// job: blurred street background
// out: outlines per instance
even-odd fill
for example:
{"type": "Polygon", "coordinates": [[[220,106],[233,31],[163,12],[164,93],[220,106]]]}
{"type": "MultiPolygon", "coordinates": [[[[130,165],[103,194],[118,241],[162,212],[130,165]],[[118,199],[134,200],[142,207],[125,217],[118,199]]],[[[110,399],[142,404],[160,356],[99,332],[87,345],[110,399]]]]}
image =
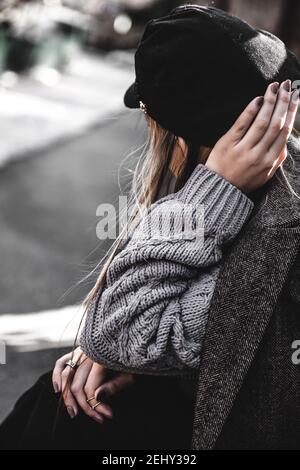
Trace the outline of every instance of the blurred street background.
{"type": "Polygon", "coordinates": [[[137,150],[123,168],[122,160],[146,141],[146,128],[141,110],[127,110],[123,104],[123,94],[134,79],[134,53],[147,21],[164,14],[180,4],[191,3],[216,6],[239,16],[256,27],[266,29],[280,36],[300,59],[300,2],[293,0],[229,0],[189,2],[169,0],[60,0],[24,1],[0,0],[0,340],[6,343],[6,364],[0,365],[0,420],[6,415],[17,398],[42,373],[52,368],[55,361],[73,342],[81,313],[80,303],[95,280],[95,276],[78,284],[104,254],[109,245],[99,242],[96,236],[96,207],[103,202],[116,204],[119,194],[119,178],[126,183],[128,176],[127,165],[133,166],[139,155],[137,150]]]}

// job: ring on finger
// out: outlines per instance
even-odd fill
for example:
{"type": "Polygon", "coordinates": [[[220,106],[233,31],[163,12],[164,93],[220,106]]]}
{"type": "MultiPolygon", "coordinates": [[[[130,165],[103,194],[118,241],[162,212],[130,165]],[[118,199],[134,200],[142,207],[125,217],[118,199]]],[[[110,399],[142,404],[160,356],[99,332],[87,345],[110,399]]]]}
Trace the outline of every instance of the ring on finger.
{"type": "Polygon", "coordinates": [[[93,396],[91,397],[86,400],[87,402],[88,403],[94,399],[97,399],[95,398],[97,397],[93,396]]]}
{"type": "Polygon", "coordinates": [[[77,362],[73,361],[74,360],[70,360],[68,361],[67,361],[65,365],[70,367],[75,370],[78,366],[77,362]]]}
{"type": "Polygon", "coordinates": [[[99,401],[100,402],[98,402],[94,405],[91,406],[91,407],[94,411],[97,407],[98,406],[103,403],[99,401]]]}

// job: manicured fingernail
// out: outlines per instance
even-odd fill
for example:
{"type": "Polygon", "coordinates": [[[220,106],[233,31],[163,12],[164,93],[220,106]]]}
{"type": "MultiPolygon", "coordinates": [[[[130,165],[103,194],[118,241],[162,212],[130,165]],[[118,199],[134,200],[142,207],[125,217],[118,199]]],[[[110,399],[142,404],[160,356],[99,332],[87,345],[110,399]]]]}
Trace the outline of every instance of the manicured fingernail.
{"type": "Polygon", "coordinates": [[[258,97],[256,99],[256,105],[258,106],[262,106],[262,105],[264,102],[264,97],[262,96],[258,97]]]}
{"type": "Polygon", "coordinates": [[[278,82],[274,82],[270,87],[271,91],[275,94],[277,94],[279,88],[279,84],[278,82]]]}
{"type": "Polygon", "coordinates": [[[75,410],[72,408],[74,407],[68,406],[67,409],[69,415],[72,419],[75,418],[76,414],[75,410]]]}
{"type": "Polygon", "coordinates": [[[55,393],[59,393],[59,387],[57,383],[55,381],[53,384],[54,391],[55,393]]]}
{"type": "Polygon", "coordinates": [[[282,83],[282,87],[283,87],[285,91],[290,92],[291,90],[291,80],[287,79],[289,80],[287,80],[282,83]]]}
{"type": "Polygon", "coordinates": [[[296,89],[292,92],[291,100],[295,103],[297,103],[299,99],[299,91],[300,90],[296,89]]]}

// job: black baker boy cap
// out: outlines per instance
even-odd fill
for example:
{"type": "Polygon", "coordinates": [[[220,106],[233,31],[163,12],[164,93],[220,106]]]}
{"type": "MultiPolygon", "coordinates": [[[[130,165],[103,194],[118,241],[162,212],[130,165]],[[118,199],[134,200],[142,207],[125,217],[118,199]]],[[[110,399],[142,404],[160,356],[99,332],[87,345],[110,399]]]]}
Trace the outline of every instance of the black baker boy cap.
{"type": "Polygon", "coordinates": [[[124,96],[124,106],[131,108],[140,108],[161,125],[176,135],[203,145],[212,146],[231,126],[249,102],[256,96],[263,95],[269,83],[289,79],[293,82],[300,79],[300,65],[295,56],[278,37],[264,30],[252,28],[249,24],[214,7],[204,7],[189,4],[175,8],[167,15],[150,20],[147,24],[135,54],[135,81],[127,90],[124,96]]]}

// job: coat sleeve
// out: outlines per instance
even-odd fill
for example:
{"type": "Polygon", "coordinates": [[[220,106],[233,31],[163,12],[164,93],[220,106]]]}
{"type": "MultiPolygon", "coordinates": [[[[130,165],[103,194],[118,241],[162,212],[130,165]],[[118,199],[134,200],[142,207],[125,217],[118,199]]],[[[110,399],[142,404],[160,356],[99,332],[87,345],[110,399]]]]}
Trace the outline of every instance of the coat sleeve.
{"type": "Polygon", "coordinates": [[[199,367],[208,312],[219,270],[223,247],[235,238],[247,220],[253,207],[253,202],[235,186],[202,164],[198,164],[182,189],[159,200],[145,213],[122,249],[114,258],[107,271],[105,287],[88,308],[86,320],[80,338],[80,345],[84,352],[95,361],[112,369],[155,374],[184,374],[188,371],[199,367]]]}

